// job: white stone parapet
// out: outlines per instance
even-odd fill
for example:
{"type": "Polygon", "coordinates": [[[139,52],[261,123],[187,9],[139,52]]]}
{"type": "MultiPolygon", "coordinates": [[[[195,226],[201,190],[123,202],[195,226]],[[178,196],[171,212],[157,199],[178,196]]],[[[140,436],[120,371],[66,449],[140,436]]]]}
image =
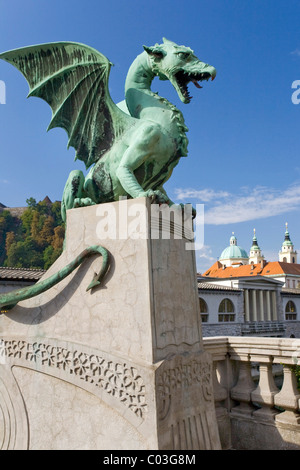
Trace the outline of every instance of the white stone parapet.
{"type": "Polygon", "coordinates": [[[205,350],[211,354],[213,359],[215,375],[214,380],[214,393],[222,448],[229,448],[253,450],[300,449],[300,391],[297,385],[296,369],[300,364],[300,340],[296,339],[257,337],[203,337],[205,350]]]}
{"type": "Polygon", "coordinates": [[[189,232],[181,225],[155,214],[148,198],[131,200],[68,210],[65,250],[45,275],[46,279],[66,266],[89,246],[100,245],[105,247],[111,255],[110,269],[103,283],[88,292],[87,288],[102,265],[101,257],[94,256],[49,290],[22,302],[0,316],[0,448],[20,450],[83,450],[201,450],[220,449],[213,393],[211,356],[203,349],[194,251],[190,249],[189,232]]]}

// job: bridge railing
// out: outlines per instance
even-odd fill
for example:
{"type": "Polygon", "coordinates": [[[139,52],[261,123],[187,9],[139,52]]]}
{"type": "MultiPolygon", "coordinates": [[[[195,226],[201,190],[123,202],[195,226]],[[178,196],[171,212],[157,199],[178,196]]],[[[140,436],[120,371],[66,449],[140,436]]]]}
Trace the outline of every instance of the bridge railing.
{"type": "Polygon", "coordinates": [[[212,354],[214,374],[214,396],[221,441],[223,449],[250,449],[254,450],[267,449],[300,449],[300,393],[297,380],[297,365],[300,371],[300,339],[273,338],[261,337],[244,337],[204,337],[204,348],[212,354]]]}

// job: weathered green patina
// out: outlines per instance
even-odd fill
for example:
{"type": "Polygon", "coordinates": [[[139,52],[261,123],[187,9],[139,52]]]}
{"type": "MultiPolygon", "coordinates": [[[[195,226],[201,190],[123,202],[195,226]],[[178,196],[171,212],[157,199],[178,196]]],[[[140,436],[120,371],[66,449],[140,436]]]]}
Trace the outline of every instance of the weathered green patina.
{"type": "Polygon", "coordinates": [[[106,274],[109,268],[110,260],[109,252],[103,247],[95,245],[96,246],[90,246],[78,255],[73,261],[53,275],[46,279],[34,285],[0,295],[0,312],[3,313],[11,309],[19,302],[36,296],[48,290],[60,282],[70,274],[87,258],[97,254],[103,256],[102,265],[100,271],[94,277],[86,289],[87,291],[100,285],[106,274]]]}
{"type": "Polygon", "coordinates": [[[151,91],[151,84],[156,75],[162,80],[170,80],[183,103],[189,103],[191,99],[188,89],[188,83],[192,82],[200,89],[199,81],[214,79],[216,75],[215,68],[199,60],[191,49],[164,39],[163,43],[150,47],[144,46],[144,51],[134,61],[129,69],[125,85],[125,101],[117,105],[111,99],[108,89],[108,84],[111,62],[96,50],[85,45],[69,42],[51,43],[23,48],[3,53],[0,57],[15,66],[22,72],[29,84],[30,90],[29,95],[43,98],[52,108],[52,118],[48,129],[59,127],[66,129],[69,138],[68,145],[76,149],[76,157],[84,162],[87,169],[91,168],[85,178],[83,172],[75,170],[70,175],[65,187],[62,202],[62,216],[66,220],[66,210],[74,207],[116,201],[121,197],[135,198],[145,196],[159,203],[173,204],[163,188],[164,183],[169,179],[180,158],[187,155],[187,129],[181,112],[172,104],[151,91]]]}
{"type": "MultiPolygon", "coordinates": [[[[35,96],[44,99],[52,108],[52,118],[48,128],[60,127],[65,129],[68,135],[68,145],[76,149],[76,159],[82,160],[89,171],[86,177],[80,170],[72,171],[65,186],[62,201],[62,216],[66,221],[66,211],[71,208],[116,201],[122,198],[147,197],[160,204],[174,205],[162,186],[170,177],[180,158],[187,155],[187,129],[181,112],[168,101],[151,91],[151,84],[156,75],[162,80],[170,80],[183,104],[192,100],[187,87],[191,81],[200,89],[198,82],[216,78],[215,68],[199,60],[191,49],[163,38],[163,43],[150,47],[144,46],[144,50],[133,62],[128,72],[125,85],[125,101],[115,105],[109,94],[108,85],[111,62],[95,49],[82,44],[71,42],[50,43],[17,49],[0,54],[0,58],[12,64],[25,76],[30,88],[29,96],[35,96]]],[[[103,279],[108,267],[108,251],[101,246],[88,248],[72,263],[55,275],[31,287],[0,296],[0,307],[10,308],[20,301],[39,294],[50,288],[69,274],[91,253],[99,252],[103,257],[103,265],[99,276],[103,279]]],[[[99,281],[98,276],[88,287],[94,287],[99,281]]]]}

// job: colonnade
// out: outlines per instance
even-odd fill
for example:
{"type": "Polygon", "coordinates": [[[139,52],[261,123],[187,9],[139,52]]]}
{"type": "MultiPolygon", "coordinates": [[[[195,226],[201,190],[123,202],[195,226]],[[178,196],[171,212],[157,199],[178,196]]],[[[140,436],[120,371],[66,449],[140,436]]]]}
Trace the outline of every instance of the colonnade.
{"type": "Polygon", "coordinates": [[[273,321],[278,319],[277,312],[277,305],[276,292],[275,290],[253,289],[244,289],[245,313],[245,321],[273,321]]]}

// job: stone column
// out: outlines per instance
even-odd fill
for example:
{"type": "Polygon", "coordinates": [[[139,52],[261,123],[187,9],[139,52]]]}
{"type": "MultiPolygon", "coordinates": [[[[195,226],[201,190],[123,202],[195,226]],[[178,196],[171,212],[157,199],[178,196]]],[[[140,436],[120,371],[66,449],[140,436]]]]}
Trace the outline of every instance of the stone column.
{"type": "Polygon", "coordinates": [[[253,316],[252,320],[255,321],[257,321],[257,313],[256,296],[256,291],[254,288],[252,291],[252,302],[253,312],[253,316]]]}
{"type": "Polygon", "coordinates": [[[244,290],[245,308],[245,321],[248,322],[250,321],[250,317],[249,302],[249,290],[247,289],[244,290]]]}
{"type": "Polygon", "coordinates": [[[264,292],[265,291],[261,290],[259,292],[259,312],[260,310],[259,319],[260,321],[264,321],[264,301],[263,296],[264,292]]]}
{"type": "Polygon", "coordinates": [[[270,292],[268,289],[266,292],[267,309],[267,321],[271,321],[271,313],[270,296],[270,292]]]}
{"type": "Polygon", "coordinates": [[[278,319],[277,316],[277,306],[276,291],[272,291],[272,320],[276,321],[278,319]]]}

